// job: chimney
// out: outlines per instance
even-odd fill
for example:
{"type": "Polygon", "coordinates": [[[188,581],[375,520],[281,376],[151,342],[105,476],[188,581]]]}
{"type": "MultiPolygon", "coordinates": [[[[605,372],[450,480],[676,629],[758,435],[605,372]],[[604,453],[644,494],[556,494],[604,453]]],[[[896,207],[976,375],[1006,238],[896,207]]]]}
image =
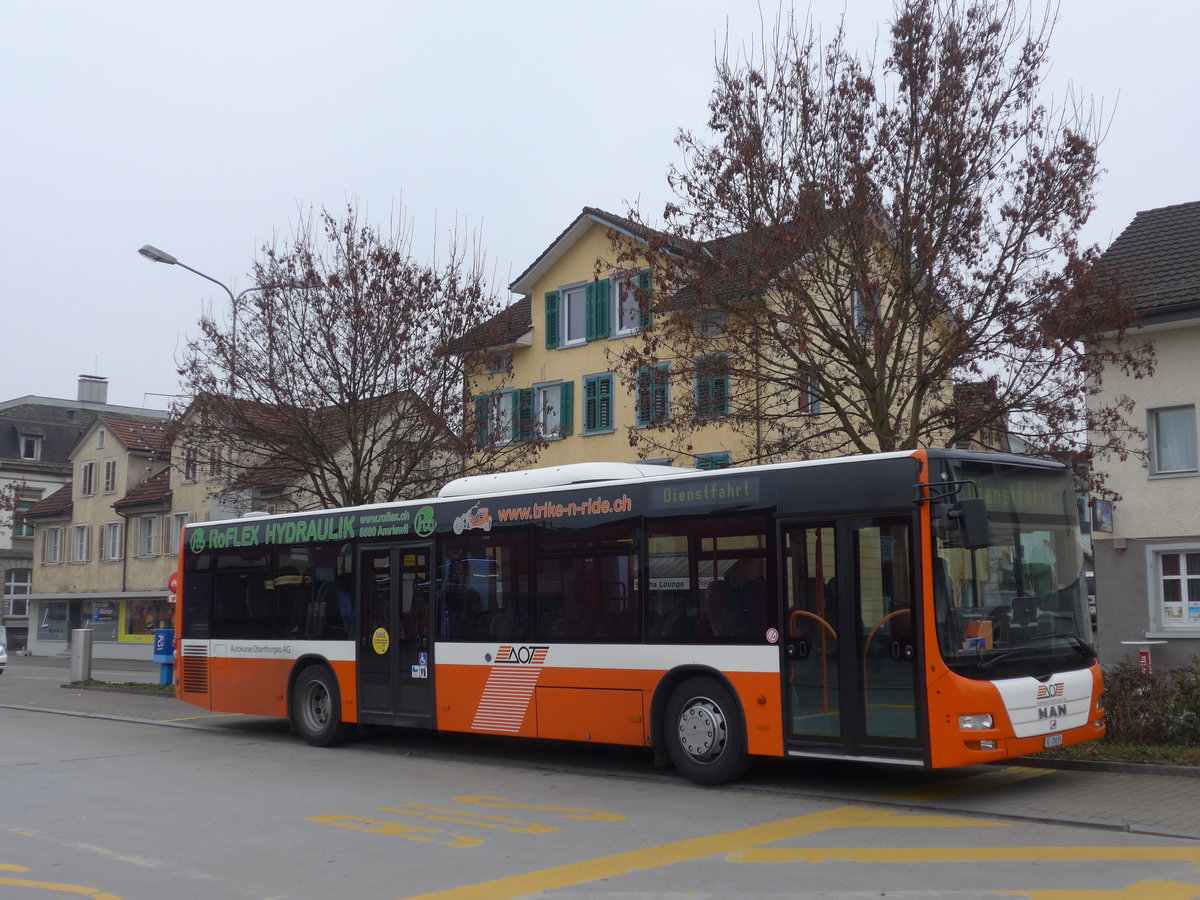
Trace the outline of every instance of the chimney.
{"type": "Polygon", "coordinates": [[[108,381],[106,377],[80,374],[78,381],[78,401],[102,404],[107,404],[107,393],[108,381]]]}

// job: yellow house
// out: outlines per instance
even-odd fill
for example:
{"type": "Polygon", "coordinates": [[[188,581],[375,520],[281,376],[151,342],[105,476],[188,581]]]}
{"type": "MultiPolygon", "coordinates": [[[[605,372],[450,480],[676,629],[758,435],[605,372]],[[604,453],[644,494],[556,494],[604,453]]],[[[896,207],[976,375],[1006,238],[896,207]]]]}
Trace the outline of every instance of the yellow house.
{"type": "Polygon", "coordinates": [[[622,383],[616,359],[653,319],[654,289],[649,269],[604,261],[615,260],[611,232],[639,241],[645,229],[629,220],[586,206],[581,213],[509,287],[522,298],[486,325],[488,337],[486,374],[468,380],[477,445],[527,441],[543,442],[538,465],[553,466],[586,461],[643,461],[704,468],[719,468],[746,456],[739,437],[720,423],[728,402],[728,381],[721,368],[702,359],[665,362],[639,372],[636,384],[622,383]],[[681,391],[691,392],[696,404],[708,410],[710,421],[684,446],[671,445],[669,436],[657,451],[632,447],[628,432],[664,418],[681,391]]]}

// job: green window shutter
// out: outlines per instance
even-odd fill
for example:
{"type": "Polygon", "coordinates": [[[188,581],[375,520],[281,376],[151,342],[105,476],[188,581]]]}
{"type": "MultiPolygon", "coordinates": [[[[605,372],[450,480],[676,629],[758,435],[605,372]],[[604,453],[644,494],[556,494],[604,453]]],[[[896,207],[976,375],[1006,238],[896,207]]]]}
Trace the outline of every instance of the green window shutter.
{"type": "Polygon", "coordinates": [[[595,377],[585,378],[584,385],[584,430],[586,434],[597,430],[598,414],[598,383],[595,377]]]}
{"type": "Polygon", "coordinates": [[[585,290],[585,336],[587,341],[601,339],[609,337],[611,317],[610,304],[611,289],[609,280],[605,279],[601,281],[594,281],[587,284],[585,290]]]}
{"type": "Polygon", "coordinates": [[[478,395],[474,398],[475,410],[475,442],[477,446],[484,446],[489,442],[488,427],[488,417],[489,399],[488,395],[478,395]]]}
{"type": "Polygon", "coordinates": [[[697,359],[695,367],[695,402],[697,418],[709,418],[729,415],[729,388],[726,359],[721,356],[709,356],[697,359]]]}
{"type": "Polygon", "coordinates": [[[546,329],[545,344],[546,349],[556,349],[559,345],[560,326],[559,321],[559,291],[550,291],[545,294],[545,325],[546,329]]]}
{"type": "Polygon", "coordinates": [[[731,456],[729,452],[719,452],[715,453],[701,454],[695,457],[694,468],[704,470],[714,470],[726,468],[731,465],[731,456]]]}
{"type": "Polygon", "coordinates": [[[643,269],[638,272],[637,279],[637,285],[640,293],[644,295],[646,299],[640,310],[639,328],[644,329],[649,328],[652,323],[652,307],[651,302],[652,298],[650,269],[643,269]]]}
{"type": "Polygon", "coordinates": [[[665,421],[668,417],[668,371],[665,363],[638,370],[637,425],[642,427],[665,421]]]}
{"type": "Polygon", "coordinates": [[[560,400],[561,407],[559,413],[560,432],[563,437],[573,433],[573,389],[574,385],[572,381],[562,382],[560,400]]]}
{"type": "Polygon", "coordinates": [[[587,377],[584,383],[584,433],[593,433],[610,430],[613,426],[612,411],[612,374],[587,377]]]}
{"type": "Polygon", "coordinates": [[[533,396],[534,392],[532,388],[516,389],[512,393],[512,439],[515,441],[532,440],[534,428],[533,405],[533,396]]]}
{"type": "Polygon", "coordinates": [[[606,430],[613,428],[612,401],[613,375],[609,374],[601,376],[599,386],[599,429],[606,430]]]}

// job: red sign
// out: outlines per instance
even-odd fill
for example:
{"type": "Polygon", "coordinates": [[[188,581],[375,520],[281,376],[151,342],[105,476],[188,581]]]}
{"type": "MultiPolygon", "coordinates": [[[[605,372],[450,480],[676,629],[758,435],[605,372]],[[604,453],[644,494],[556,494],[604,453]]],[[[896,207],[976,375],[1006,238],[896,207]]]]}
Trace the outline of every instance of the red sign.
{"type": "Polygon", "coordinates": [[[174,570],[169,577],[167,583],[167,589],[172,594],[176,594],[177,592],[179,580],[178,572],[174,570]]]}
{"type": "Polygon", "coordinates": [[[1149,649],[1144,649],[1139,651],[1139,663],[1143,674],[1147,676],[1151,675],[1151,654],[1149,649]]]}

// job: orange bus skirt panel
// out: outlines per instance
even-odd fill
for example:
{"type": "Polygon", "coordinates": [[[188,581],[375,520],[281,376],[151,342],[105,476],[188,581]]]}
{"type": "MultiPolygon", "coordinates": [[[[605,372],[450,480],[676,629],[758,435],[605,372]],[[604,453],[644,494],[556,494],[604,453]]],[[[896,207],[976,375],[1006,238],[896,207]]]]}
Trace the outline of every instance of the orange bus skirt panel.
{"type": "MultiPolygon", "coordinates": [[[[656,688],[666,672],[604,669],[447,665],[437,666],[438,728],[444,730],[611,743],[634,746],[648,745],[651,733],[650,708],[656,688]]],[[[781,756],[783,751],[779,675],[764,673],[730,673],[726,674],[741,699],[746,721],[747,752],[758,755],[781,756]]]]}

